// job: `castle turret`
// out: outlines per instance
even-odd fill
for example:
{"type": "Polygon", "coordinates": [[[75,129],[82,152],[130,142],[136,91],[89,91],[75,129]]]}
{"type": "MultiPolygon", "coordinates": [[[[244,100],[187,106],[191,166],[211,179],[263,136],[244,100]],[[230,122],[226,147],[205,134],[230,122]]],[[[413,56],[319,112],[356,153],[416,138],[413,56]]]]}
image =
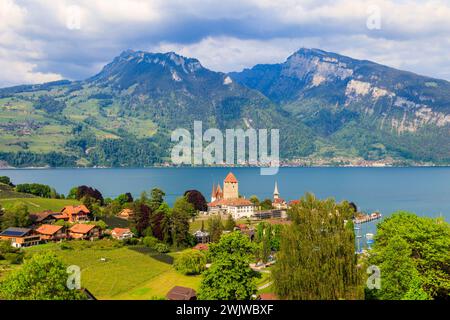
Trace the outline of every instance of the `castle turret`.
{"type": "Polygon", "coordinates": [[[239,198],[238,185],[238,181],[231,171],[226,177],[224,181],[223,198],[226,199],[237,199],[239,198]]]}

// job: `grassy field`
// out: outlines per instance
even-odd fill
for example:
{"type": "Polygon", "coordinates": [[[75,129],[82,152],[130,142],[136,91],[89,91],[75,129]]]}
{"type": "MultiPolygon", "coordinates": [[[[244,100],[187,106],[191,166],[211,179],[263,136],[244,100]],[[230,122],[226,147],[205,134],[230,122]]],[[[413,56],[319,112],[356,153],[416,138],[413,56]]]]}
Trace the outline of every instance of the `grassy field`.
{"type": "Polygon", "coordinates": [[[175,272],[171,264],[174,255],[161,255],[144,248],[120,247],[115,247],[113,241],[104,240],[95,242],[70,242],[70,246],[75,246],[75,248],[62,250],[60,244],[48,244],[27,248],[27,255],[42,251],[54,251],[67,265],[79,265],[82,271],[82,286],[86,287],[99,299],[152,299],[163,298],[170,289],[176,285],[186,286],[197,289],[200,282],[200,276],[184,276],[175,272]]]}
{"type": "Polygon", "coordinates": [[[55,212],[59,212],[64,206],[71,205],[77,205],[81,203],[77,200],[65,199],[50,199],[44,198],[34,197],[32,198],[11,198],[1,199],[0,197],[0,202],[1,206],[5,207],[20,202],[25,203],[28,207],[30,213],[43,212],[41,211],[50,210],[55,212]]]}

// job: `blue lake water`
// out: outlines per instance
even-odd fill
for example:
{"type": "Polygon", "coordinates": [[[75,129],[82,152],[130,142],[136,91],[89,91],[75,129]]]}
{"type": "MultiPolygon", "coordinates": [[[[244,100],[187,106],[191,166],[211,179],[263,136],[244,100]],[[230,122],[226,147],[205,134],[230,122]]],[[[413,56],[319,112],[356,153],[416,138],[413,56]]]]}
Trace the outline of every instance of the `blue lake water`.
{"type": "MultiPolygon", "coordinates": [[[[287,200],[297,199],[306,192],[312,192],[321,198],[332,197],[339,201],[346,199],[354,202],[363,210],[368,212],[377,210],[386,215],[397,210],[408,210],[418,214],[434,217],[442,215],[448,218],[450,214],[450,168],[280,168],[278,174],[271,176],[261,176],[259,168],[233,168],[232,171],[239,181],[239,192],[245,196],[257,195],[260,199],[271,198],[275,181],[277,181],[281,196],[287,200]]],[[[163,189],[167,195],[166,199],[170,204],[187,189],[198,189],[209,199],[213,183],[221,183],[230,169],[226,168],[165,168],[121,169],[8,169],[0,170],[0,175],[7,175],[16,183],[34,182],[51,185],[60,193],[66,194],[74,185],[88,185],[99,189],[105,197],[114,197],[125,192],[130,192],[137,197],[142,191],[157,187],[163,189]]]]}

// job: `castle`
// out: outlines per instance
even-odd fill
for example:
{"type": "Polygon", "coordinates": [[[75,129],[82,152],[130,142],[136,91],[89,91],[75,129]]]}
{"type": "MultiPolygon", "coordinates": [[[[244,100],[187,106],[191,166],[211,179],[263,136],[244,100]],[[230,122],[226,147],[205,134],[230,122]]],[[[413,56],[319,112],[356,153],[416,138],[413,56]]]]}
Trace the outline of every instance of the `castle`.
{"type": "Polygon", "coordinates": [[[249,217],[253,216],[255,211],[255,207],[252,202],[244,198],[239,197],[238,181],[234,175],[231,171],[224,180],[223,185],[223,190],[218,184],[217,187],[214,184],[211,195],[211,201],[208,205],[208,212],[213,213],[222,213],[231,214],[234,219],[239,219],[245,217],[249,217]]]}

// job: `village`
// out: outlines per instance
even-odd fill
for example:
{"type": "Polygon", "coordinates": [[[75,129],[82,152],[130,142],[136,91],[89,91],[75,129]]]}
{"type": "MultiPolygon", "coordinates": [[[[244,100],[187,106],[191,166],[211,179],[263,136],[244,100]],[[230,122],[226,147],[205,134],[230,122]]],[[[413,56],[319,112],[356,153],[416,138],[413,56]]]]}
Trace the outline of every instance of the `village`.
{"type": "MultiPolygon", "coordinates": [[[[272,199],[266,199],[263,204],[253,197],[248,199],[239,193],[239,181],[231,171],[224,179],[222,184],[213,184],[209,202],[206,203],[206,210],[199,210],[190,223],[190,233],[194,240],[185,250],[192,250],[207,253],[210,244],[218,240],[210,226],[214,220],[225,223],[232,221],[232,226],[227,229],[222,227],[217,228],[221,234],[228,234],[234,231],[240,232],[252,241],[260,242],[261,235],[256,235],[269,226],[270,233],[279,233],[280,227],[291,223],[286,212],[301,201],[299,200],[287,201],[281,197],[277,182],[275,182],[272,199]]],[[[31,213],[29,217],[30,225],[23,227],[12,226],[5,229],[0,233],[0,240],[9,241],[12,247],[22,249],[54,243],[59,244],[69,243],[73,241],[103,242],[108,239],[132,246],[154,241],[136,229],[137,213],[130,207],[123,208],[115,216],[116,220],[122,221],[121,226],[110,226],[97,218],[85,204],[65,205],[60,211],[45,210],[41,212],[31,213]]],[[[265,258],[260,258],[249,264],[252,269],[265,275],[265,282],[260,286],[263,291],[256,298],[261,299],[275,299],[274,294],[270,292],[270,267],[276,263],[276,247],[271,247],[265,258]]],[[[196,299],[196,292],[194,288],[179,285],[176,282],[164,297],[170,300],[189,300],[196,299]]],[[[358,224],[380,218],[377,213],[370,215],[358,214],[353,221],[358,224]]],[[[170,249],[158,250],[161,254],[167,254],[170,249]]],[[[177,255],[180,250],[176,249],[172,254],[177,255]]],[[[209,268],[208,262],[204,267],[209,268]]],[[[93,294],[88,291],[92,298],[93,294]]],[[[153,240],[160,243],[157,239],[153,240]]]]}

